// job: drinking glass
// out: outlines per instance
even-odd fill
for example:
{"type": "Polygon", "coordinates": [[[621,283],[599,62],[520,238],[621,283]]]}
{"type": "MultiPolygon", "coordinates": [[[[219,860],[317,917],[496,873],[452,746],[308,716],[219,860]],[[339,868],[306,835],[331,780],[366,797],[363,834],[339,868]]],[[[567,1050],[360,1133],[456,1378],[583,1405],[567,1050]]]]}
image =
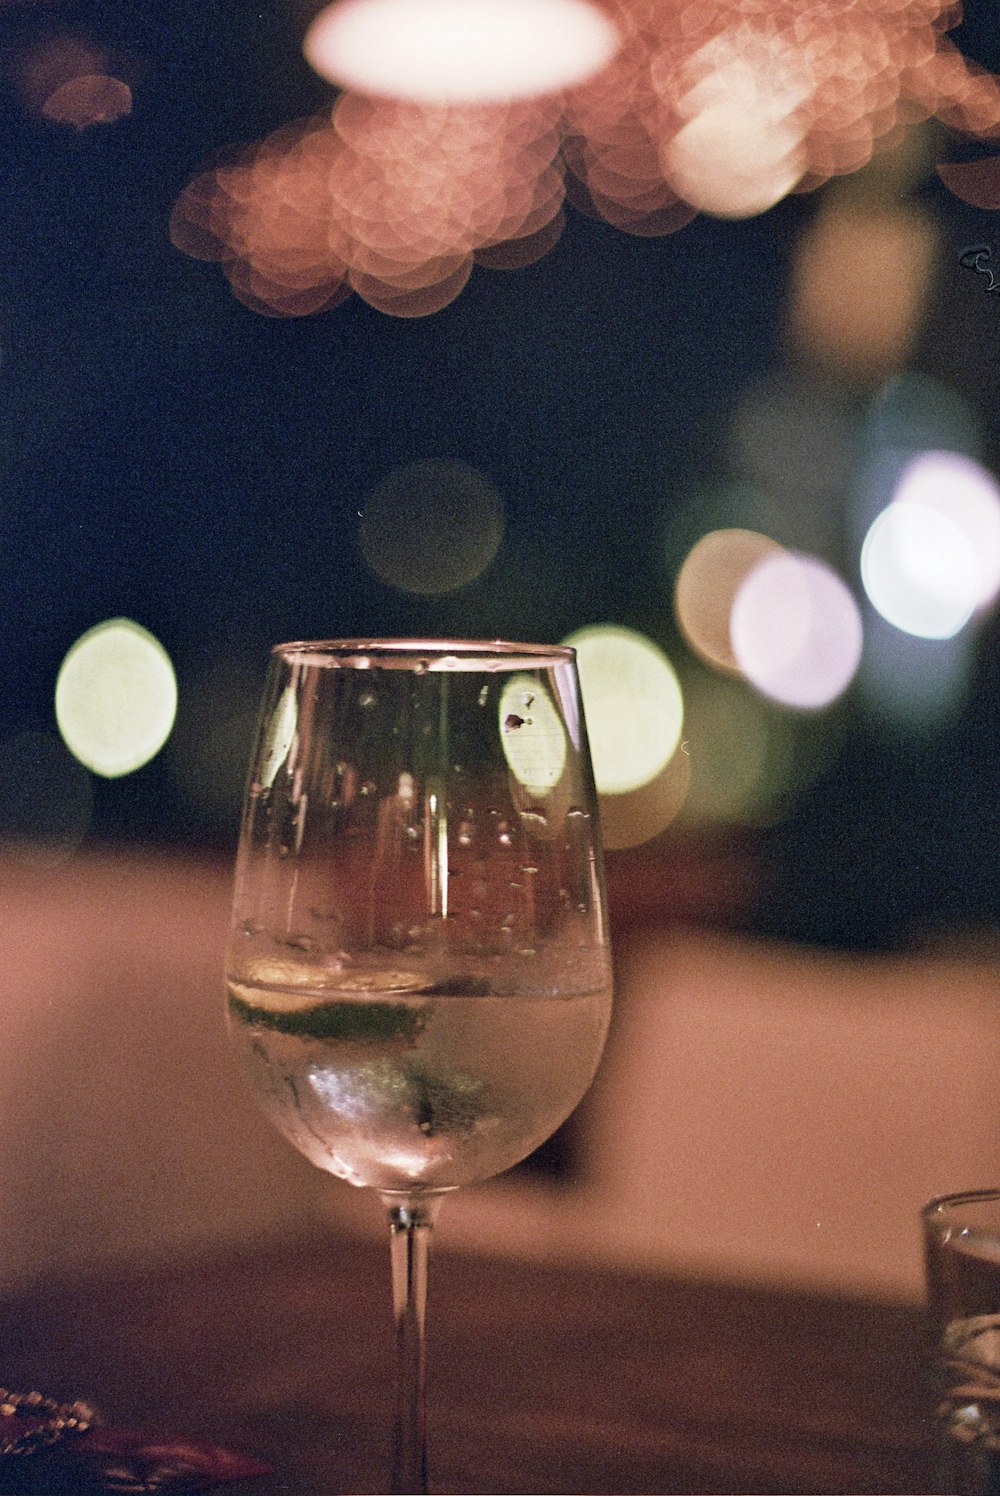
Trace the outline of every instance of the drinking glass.
{"type": "Polygon", "coordinates": [[[512,1167],[542,1143],[569,1115],[591,1084],[605,1041],[611,1005],[611,964],[596,796],[572,648],[446,640],[358,640],[285,643],[272,651],[241,827],[227,968],[229,1034],[257,1101],[281,1132],[319,1168],[379,1194],[389,1216],[397,1353],[396,1423],[391,1491],[427,1490],[424,1402],[426,1277],[430,1233],[444,1195],[512,1167]]]}
{"type": "Polygon", "coordinates": [[[922,1211],[926,1255],[928,1298],[932,1334],[931,1369],[935,1424],[943,1487],[964,1496],[993,1496],[1000,1491],[1000,1190],[990,1189],[941,1196],[929,1202],[922,1211]]]}

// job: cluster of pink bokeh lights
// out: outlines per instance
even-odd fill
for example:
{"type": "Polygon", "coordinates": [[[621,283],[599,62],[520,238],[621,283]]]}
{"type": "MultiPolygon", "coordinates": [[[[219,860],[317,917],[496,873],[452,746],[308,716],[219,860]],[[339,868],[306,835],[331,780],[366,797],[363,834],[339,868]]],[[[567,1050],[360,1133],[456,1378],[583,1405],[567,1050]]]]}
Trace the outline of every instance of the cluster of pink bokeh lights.
{"type": "Polygon", "coordinates": [[[171,222],[172,242],[188,255],[219,263],[238,299],[267,316],[297,316],[321,312],[356,294],[386,314],[410,317],[436,312],[460,294],[476,264],[512,269],[538,260],[558,242],[568,205],[634,235],[655,236],[677,232],[698,213],[738,219],[765,211],[791,192],[804,192],[857,169],[931,116],[964,135],[986,138],[1000,134],[1000,82],[961,55],[947,33],[961,19],[959,6],[940,0],[601,0],[599,10],[616,37],[612,56],[583,81],[533,97],[421,99],[341,87],[330,108],[228,152],[194,178],[176,201],[171,222]]]}

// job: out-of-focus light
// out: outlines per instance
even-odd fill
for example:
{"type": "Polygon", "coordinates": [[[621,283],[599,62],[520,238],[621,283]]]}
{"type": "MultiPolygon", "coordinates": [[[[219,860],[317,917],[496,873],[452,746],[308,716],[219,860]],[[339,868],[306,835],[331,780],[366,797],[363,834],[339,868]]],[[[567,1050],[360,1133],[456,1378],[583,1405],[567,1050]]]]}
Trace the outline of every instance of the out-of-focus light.
{"type": "Polygon", "coordinates": [[[619,34],[605,12],[584,0],[336,0],[313,20],[304,39],[303,52],[312,69],[330,82],[365,93],[426,102],[493,102],[550,94],[579,83],[604,67],[616,51],[619,34]]]}
{"type": "Polygon", "coordinates": [[[868,408],[866,439],[871,450],[893,449],[904,452],[916,452],[937,449],[977,456],[982,443],[978,417],[967,399],[956,390],[927,374],[917,371],[907,371],[890,379],[878,389],[868,408]]]}
{"type": "Polygon", "coordinates": [[[14,81],[27,110],[35,115],[82,130],[92,125],[116,121],[132,112],[132,94],[129,85],[112,70],[114,63],[104,49],[84,35],[59,30],[36,40],[13,64],[14,81]]]}
{"type": "Polygon", "coordinates": [[[956,524],[970,543],[976,560],[977,582],[974,604],[977,611],[989,605],[1000,591],[1000,488],[992,474],[975,461],[961,454],[945,451],[930,451],[915,457],[903,471],[895,493],[896,502],[925,506],[956,524]]]}
{"type": "Polygon", "coordinates": [[[971,543],[958,524],[925,504],[895,499],[870,527],[861,552],[861,574],[865,591],[876,610],[896,627],[919,637],[944,639],[956,634],[973,614],[979,582],[975,553],[971,543]]]}
{"type": "Polygon", "coordinates": [[[67,124],[81,131],[95,124],[112,123],[130,114],[132,107],[132,93],[128,85],[120,79],[104,74],[86,74],[69,79],[50,94],[41,107],[41,116],[56,123],[67,124]]]}
{"type": "MultiPolygon", "coordinates": [[[[327,311],[354,292],[387,315],[417,318],[438,311],[461,293],[474,263],[509,267],[532,263],[554,245],[562,229],[562,201],[634,235],[659,236],[677,232],[700,211],[731,217],[760,213],[789,191],[808,192],[885,154],[935,115],[968,134],[1000,132],[1000,82],[971,66],[943,34],[959,17],[954,0],[844,0],[805,7],[790,0],[721,0],[708,6],[628,0],[438,0],[466,51],[459,68],[443,78],[428,64],[398,79],[349,74],[341,59],[328,75],[347,86],[325,116],[277,132],[248,150],[237,166],[203,173],[181,196],[171,220],[171,241],[183,252],[219,262],[236,296],[252,310],[278,318],[327,311]],[[515,82],[485,84],[467,46],[480,61],[488,5],[507,39],[521,17],[528,22],[530,77],[519,57],[515,82]],[[543,18],[567,7],[613,41],[584,68],[576,57],[567,82],[568,47],[544,43],[543,18]],[[543,126],[522,116],[527,109],[548,115],[543,126]]],[[[336,0],[311,24],[306,53],[361,16],[403,18],[376,43],[376,66],[394,60],[412,19],[439,61],[441,33],[426,20],[433,0],[336,0]]],[[[870,360],[874,343],[883,371],[911,318],[917,288],[912,264],[895,262],[878,287],[880,317],[852,325],[836,357],[870,360]]],[[[491,68],[508,59],[505,44],[485,47],[491,68]]],[[[821,294],[818,327],[828,325],[828,298],[821,294]]],[[[851,255],[864,258],[863,234],[853,236],[851,255]]],[[[847,303],[860,301],[853,280],[847,303]]],[[[811,330],[814,349],[826,336],[811,330]]]]}
{"type": "Polygon", "coordinates": [[[865,647],[856,685],[862,702],[872,716],[921,737],[945,727],[960,710],[968,692],[973,662],[973,631],[966,629],[943,639],[924,638],[901,630],[870,609],[865,621],[865,647]]]}
{"type": "Polygon", "coordinates": [[[565,767],[567,746],[565,729],[555,706],[543,687],[531,676],[515,675],[505,685],[499,700],[499,723],[502,747],[508,764],[518,783],[534,794],[545,795],[557,785],[565,767]]]}
{"type": "MultiPolygon", "coordinates": [[[[977,613],[992,603],[1000,590],[1000,488],[990,473],[968,456],[950,451],[929,451],[908,458],[903,465],[887,456],[884,465],[892,482],[891,500],[878,511],[865,536],[861,553],[861,575],[866,592],[877,611],[895,627],[919,637],[941,639],[953,636],[977,613]]],[[[881,486],[869,474],[869,488],[877,494],[881,486]]]]}
{"type": "Polygon", "coordinates": [[[734,656],[747,679],[766,695],[792,708],[809,709],[823,708],[842,694],[855,675],[861,658],[863,635],[860,611],[847,586],[833,570],[817,558],[784,552],[764,559],[744,581],[734,601],[731,619],[731,634],[734,656]]]}
{"type": "Polygon", "coordinates": [[[298,723],[298,707],[296,693],[290,685],[283,690],[266,728],[261,764],[261,781],[263,789],[271,788],[287,758],[296,734],[298,723]]]}
{"type": "Polygon", "coordinates": [[[695,667],[683,675],[685,706],[685,751],[690,767],[690,785],[678,822],[685,826],[771,826],[783,820],[816,777],[835,759],[843,744],[841,726],[847,715],[792,713],[758,693],[750,684],[695,667]]]}
{"type": "Polygon", "coordinates": [[[686,122],[663,145],[661,156],[665,176],[680,197],[701,211],[728,219],[760,214],[790,192],[806,169],[803,148],[805,128],[797,112],[809,92],[808,84],[776,45],[753,27],[737,27],[714,36],[686,61],[686,71],[693,82],[678,100],[669,101],[686,122]]]}
{"type": "Polygon", "coordinates": [[[483,474],[459,461],[427,460],[399,467],[382,480],[365,505],[359,527],[360,549],[371,570],[389,585],[407,592],[430,595],[456,590],[473,581],[491,564],[501,543],[505,525],[504,504],[498,492],[483,474]]]}
{"type": "Polygon", "coordinates": [[[801,237],[793,257],[789,303],[789,336],[797,350],[819,365],[865,382],[885,377],[903,366],[919,331],[936,258],[940,236],[934,219],[917,206],[834,200],[819,212],[801,237]]]}
{"type": "Polygon", "coordinates": [[[83,840],[89,825],[92,807],[91,779],[84,767],[68,753],[63,743],[54,734],[37,731],[25,731],[0,740],[0,839],[0,847],[9,855],[35,862],[58,862],[71,854],[83,840]]]}
{"type": "Polygon", "coordinates": [[[980,209],[993,210],[1000,209],[1000,156],[992,156],[988,158],[962,162],[939,164],[938,169],[939,175],[952,193],[967,203],[980,209]]]}
{"type": "MultiPolygon", "coordinates": [[[[560,237],[564,202],[639,236],[674,234],[701,211],[734,218],[762,212],[791,190],[807,191],[866,166],[935,115],[971,135],[1000,131],[1000,82],[974,69],[942,33],[958,19],[953,0],[847,0],[805,7],[790,0],[724,0],[711,4],[663,4],[661,0],[334,0],[312,23],[304,47],[316,68],[344,86],[330,114],[273,133],[228,167],[202,173],[179,198],[171,222],[171,240],[184,253],[219,261],[237,299],[268,317],[298,317],[329,310],[353,292],[390,317],[426,317],[458,298],[475,263],[511,268],[538,260],[560,237]],[[377,46],[357,63],[321,55],[373,20],[377,46]],[[568,16],[581,22],[594,44],[586,60],[566,44],[568,16]],[[527,23],[528,47],[511,45],[521,21],[527,23]],[[549,43],[542,28],[557,17],[559,43],[549,43]],[[486,19],[499,21],[498,41],[486,19]]],[[[922,266],[902,257],[881,282],[871,325],[833,316],[841,333],[850,322],[846,357],[892,364],[922,281],[922,266]]],[[[806,337],[830,342],[831,301],[823,292],[806,337]]],[[[862,234],[851,253],[871,279],[862,234]]],[[[910,234],[906,244],[920,262],[922,244],[910,234]]],[[[861,302],[853,282],[847,305],[861,302]]]]}
{"type": "Polygon", "coordinates": [[[477,261],[498,266],[531,261],[555,243],[562,229],[563,175],[556,163],[558,103],[531,101],[491,106],[425,105],[343,93],[328,115],[298,121],[191,181],[173,206],[170,239],[183,253],[221,263],[235,295],[252,309],[274,316],[300,316],[330,309],[353,292],[387,315],[410,318],[434,314],[461,293],[477,261]]]}
{"type": "Polygon", "coordinates": [[[760,529],[791,549],[826,554],[839,540],[837,502],[856,461],[858,444],[853,413],[842,392],[827,380],[807,376],[799,370],[777,366],[754,378],[740,394],[726,433],[727,455],[732,468],[772,502],[767,510],[758,505],[756,522],[746,527],[760,529]]]}
{"type": "Polygon", "coordinates": [[[675,670],[662,650],[651,640],[635,630],[615,625],[591,625],[572,634],[563,642],[575,648],[598,791],[614,795],[637,789],[658,774],[671,758],[679,743],[683,719],[683,698],[675,670]]]}
{"type": "Polygon", "coordinates": [[[732,528],[711,531],[700,539],[686,557],[677,578],[675,589],[675,612],[686,641],[698,655],[719,669],[738,674],[739,668],[732,650],[730,623],[733,602],[744,580],[765,556],[780,552],[782,547],[769,537],[747,529],[732,528]]]}
{"type": "Polygon", "coordinates": [[[102,777],[116,778],[139,768],[157,754],[171,732],[177,707],[177,683],[168,654],[152,634],[130,619],[116,618],[95,626],[76,641],[63,660],[56,682],[55,707],[58,725],[65,744],[81,763],[102,777]]]}
{"type": "Polygon", "coordinates": [[[609,850],[618,850],[643,844],[662,834],[681,815],[691,782],[691,761],[685,747],[680,744],[663,768],[648,781],[634,790],[620,793],[601,793],[599,797],[603,845],[609,850]]]}

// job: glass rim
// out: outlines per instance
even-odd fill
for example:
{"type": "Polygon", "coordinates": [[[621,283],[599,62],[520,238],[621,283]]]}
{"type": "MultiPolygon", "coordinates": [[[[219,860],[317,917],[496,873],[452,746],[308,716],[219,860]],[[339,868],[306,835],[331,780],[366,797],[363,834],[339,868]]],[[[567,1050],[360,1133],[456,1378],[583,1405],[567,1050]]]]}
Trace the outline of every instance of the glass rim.
{"type": "Polygon", "coordinates": [[[936,1216],[943,1217],[963,1207],[992,1203],[1000,1203],[1000,1186],[940,1194],[930,1199],[921,1209],[921,1217],[928,1222],[936,1216]]]}
{"type": "Polygon", "coordinates": [[[270,657],[321,668],[364,668],[407,669],[422,665],[427,672],[510,670],[539,668],[573,663],[577,654],[573,646],[515,642],[504,640],[416,637],[367,637],[301,640],[274,644],[270,657]]]}

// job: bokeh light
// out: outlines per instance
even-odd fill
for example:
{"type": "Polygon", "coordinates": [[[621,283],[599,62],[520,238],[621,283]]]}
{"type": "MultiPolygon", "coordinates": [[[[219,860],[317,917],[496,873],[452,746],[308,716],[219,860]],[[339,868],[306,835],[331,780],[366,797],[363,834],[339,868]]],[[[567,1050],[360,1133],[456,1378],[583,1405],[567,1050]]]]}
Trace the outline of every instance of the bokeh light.
{"type": "Polygon", "coordinates": [[[867,595],[879,614],[899,629],[926,638],[949,638],[965,625],[974,610],[979,583],[977,563],[973,545],[957,523],[924,503],[895,500],[879,515],[868,532],[861,554],[861,577],[867,595]]]}
{"type": "MultiPolygon", "coordinates": [[[[802,65],[781,41],[763,28],[738,24],[714,34],[684,62],[687,86],[671,104],[685,121],[662,145],[661,156],[665,177],[680,197],[700,210],[726,219],[755,215],[774,205],[793,188],[805,171],[804,124],[799,111],[810,90],[802,65]]],[[[671,89],[677,74],[671,69],[671,89]]]]}
{"type": "Polygon", "coordinates": [[[846,584],[831,568],[817,558],[785,552],[764,559],[743,582],[735,599],[730,622],[734,656],[747,679],[766,695],[792,708],[809,709],[823,708],[843,693],[856,673],[862,653],[863,633],[860,610],[846,584]]]}
{"type": "Polygon", "coordinates": [[[496,102],[551,93],[575,85],[601,69],[611,59],[618,44],[618,33],[605,12],[584,0],[336,0],[314,18],[302,44],[306,60],[320,76],[340,86],[367,94],[428,102],[496,102]]]}
{"type": "Polygon", "coordinates": [[[117,617],[95,626],[76,641],[64,658],[56,681],[55,708],[59,729],[66,746],[81,763],[98,775],[112,779],[136,770],[157,754],[171,733],[177,706],[176,676],[167,653],[153,635],[132,620],[117,617]]]}
{"type": "MultiPolygon", "coordinates": [[[[303,316],[332,309],[353,291],[388,316],[429,316],[461,293],[477,260],[500,268],[532,263],[559,240],[563,201],[632,234],[654,236],[676,233],[700,211],[728,219],[761,213],[784,197],[857,172],[935,116],[968,135],[1000,134],[1000,83],[966,61],[944,33],[960,19],[952,0],[854,0],[804,7],[796,0],[725,0],[664,6],[647,0],[515,0],[432,0],[337,0],[309,26],[305,50],[320,72],[346,85],[328,114],[294,123],[199,174],[180,195],[171,222],[172,243],[183,252],[219,262],[237,298],[268,316],[303,316]],[[321,46],[367,16],[377,28],[376,65],[385,69],[409,47],[429,47],[429,59],[390,80],[320,59],[321,46]],[[584,68],[561,38],[568,15],[587,16],[595,46],[584,68]],[[446,58],[442,35],[451,26],[465,60],[444,75],[430,67],[446,58]],[[483,61],[506,68],[504,87],[483,85],[483,61]],[[507,47],[521,21],[528,25],[529,46],[507,47]],[[546,16],[558,15],[559,44],[548,41],[546,16]],[[487,15],[500,15],[502,40],[490,39],[487,15]],[[440,30],[430,23],[425,5],[439,4],[440,30]],[[618,47],[601,65],[598,58],[610,35],[618,47]]],[[[933,231],[919,209],[873,210],[830,213],[805,240],[792,334],[825,358],[872,378],[899,363],[919,318],[933,231]],[[871,318],[860,317],[856,275],[879,285],[871,318]]]]}
{"type": "Polygon", "coordinates": [[[977,582],[974,605],[977,611],[989,605],[1000,591],[1000,487],[993,475],[977,462],[959,453],[944,451],[928,451],[914,458],[902,472],[895,494],[895,502],[922,505],[953,521],[968,539],[976,558],[977,582]]]}
{"type": "Polygon", "coordinates": [[[759,497],[753,511],[747,510],[746,527],[759,530],[791,549],[833,558],[840,550],[840,500],[856,464],[860,447],[856,417],[843,391],[826,378],[811,377],[799,369],[777,365],[752,379],[739,395],[725,434],[725,450],[730,467],[759,497]]]}
{"type": "Polygon", "coordinates": [[[958,391],[922,371],[908,370],[886,381],[873,396],[868,408],[866,427],[866,441],[871,451],[913,453],[934,449],[958,452],[974,457],[979,454],[982,442],[979,420],[969,401],[958,391]]]}
{"type": "Polygon", "coordinates": [[[683,721],[683,699],[677,674],[666,655],[652,640],[637,631],[622,626],[598,624],[579,629],[562,642],[575,648],[598,791],[605,794],[619,794],[636,789],[653,779],[670,760],[679,743],[683,721]]]}
{"type": "Polygon", "coordinates": [[[732,649],[730,622],[733,603],[743,581],[765,556],[780,552],[781,546],[769,537],[750,530],[732,528],[711,531],[700,539],[684,560],[675,585],[675,611],[680,628],[694,652],[719,669],[735,673],[740,669],[732,649]]]}
{"type": "Polygon", "coordinates": [[[52,92],[41,107],[41,116],[56,123],[67,124],[80,131],[94,125],[112,123],[130,114],[132,109],[132,91],[123,80],[104,74],[85,74],[68,80],[52,92]]]}
{"type": "Polygon", "coordinates": [[[298,702],[295,689],[288,685],[282,692],[267,724],[261,757],[261,788],[271,789],[285,763],[293,744],[298,727],[298,702]]]}
{"type": "Polygon", "coordinates": [[[558,784],[565,767],[567,751],[566,733],[560,716],[551,698],[535,678],[527,675],[514,675],[506,683],[499,698],[499,720],[502,747],[508,764],[517,782],[532,794],[545,796],[558,784]]]}
{"type": "Polygon", "coordinates": [[[51,30],[34,39],[14,61],[12,72],[17,89],[28,112],[57,124],[67,124],[80,131],[97,124],[113,123],[132,112],[132,93],[129,84],[113,70],[112,59],[104,48],[84,34],[73,31],[51,30]]]}
{"type": "Polygon", "coordinates": [[[441,459],[415,462],[394,469],[380,483],[366,502],[359,525],[359,546],[370,569],[389,585],[403,591],[427,595],[444,593],[463,587],[481,575],[492,562],[503,537],[505,522],[504,502],[491,482],[481,472],[459,461],[441,459]]]}
{"type": "Polygon", "coordinates": [[[826,715],[819,729],[817,717],[793,714],[759,694],[748,683],[700,669],[685,672],[682,680],[685,703],[685,745],[690,765],[690,785],[680,819],[685,826],[767,826],[783,819],[835,749],[837,733],[826,715]]]}
{"type": "Polygon", "coordinates": [[[839,376],[867,383],[878,382],[904,366],[920,330],[939,247],[939,232],[933,216],[916,204],[876,203],[833,197],[823,206],[799,238],[792,261],[787,333],[795,350],[839,376]]]}
{"type": "Polygon", "coordinates": [[[92,807],[91,777],[55,734],[30,729],[0,740],[0,782],[4,786],[0,801],[0,845],[5,855],[37,862],[57,862],[69,856],[82,843],[90,823],[92,807]]]}
{"type": "Polygon", "coordinates": [[[169,227],[174,246],[195,257],[220,262],[235,295],[249,307],[275,317],[294,317],[331,309],[353,292],[386,315],[411,318],[438,312],[461,293],[479,255],[494,268],[530,262],[557,242],[562,227],[563,179],[556,161],[558,105],[531,103],[485,106],[426,106],[347,93],[339,96],[331,115],[298,120],[193,179],[174,205],[169,227]]]}
{"type": "Polygon", "coordinates": [[[680,743],[664,766],[647,782],[630,791],[600,794],[600,807],[602,840],[605,848],[612,851],[639,846],[661,835],[677,820],[685,804],[691,780],[691,761],[685,745],[680,743]]]}
{"type": "Polygon", "coordinates": [[[946,727],[960,710],[968,693],[973,667],[973,632],[966,629],[944,639],[922,637],[900,630],[871,607],[865,617],[865,645],[857,682],[860,700],[874,719],[905,731],[908,736],[926,737],[946,727]]]}
{"type": "Polygon", "coordinates": [[[898,478],[892,500],[876,517],[865,538],[861,555],[861,577],[870,600],[879,613],[896,627],[919,637],[946,639],[959,631],[976,612],[991,604],[1000,589],[1000,489],[990,474],[975,461],[960,454],[940,451],[920,454],[909,461],[898,478]]]}
{"type": "Polygon", "coordinates": [[[988,158],[954,163],[941,163],[938,167],[939,175],[952,193],[970,205],[985,210],[1000,210],[1000,157],[993,156],[988,158]]]}

